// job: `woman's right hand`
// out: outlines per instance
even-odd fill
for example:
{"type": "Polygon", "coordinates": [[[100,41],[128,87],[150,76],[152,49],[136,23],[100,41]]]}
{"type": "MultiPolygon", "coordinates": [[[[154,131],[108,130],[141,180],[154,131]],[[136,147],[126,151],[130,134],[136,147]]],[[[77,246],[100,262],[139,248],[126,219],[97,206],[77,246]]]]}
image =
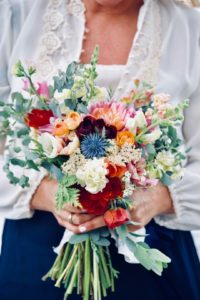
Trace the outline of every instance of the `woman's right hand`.
{"type": "Polygon", "coordinates": [[[81,224],[91,220],[97,216],[93,215],[89,215],[83,210],[72,206],[66,203],[62,209],[63,210],[56,210],[56,193],[58,188],[58,184],[56,180],[51,179],[47,175],[41,182],[39,186],[34,195],[30,204],[30,208],[33,210],[38,210],[50,212],[54,215],[60,225],[77,234],[82,232],[80,231],[81,224]]]}

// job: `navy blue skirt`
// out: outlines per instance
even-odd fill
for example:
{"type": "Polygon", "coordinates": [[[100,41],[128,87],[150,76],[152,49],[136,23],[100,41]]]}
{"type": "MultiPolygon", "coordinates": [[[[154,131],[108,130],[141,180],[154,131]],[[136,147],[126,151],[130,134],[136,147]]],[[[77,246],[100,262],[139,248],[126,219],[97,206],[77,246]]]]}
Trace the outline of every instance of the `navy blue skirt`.
{"type": "MultiPolygon", "coordinates": [[[[41,277],[49,270],[55,258],[52,248],[58,244],[62,236],[64,229],[59,226],[52,214],[41,212],[36,212],[33,218],[16,221],[7,220],[5,226],[3,241],[2,255],[0,257],[0,300],[62,300],[64,291],[65,290],[56,288],[51,280],[45,282],[41,281],[41,277]]],[[[146,239],[150,246],[158,248],[171,258],[172,262],[167,270],[165,270],[162,277],[160,277],[151,272],[147,271],[140,265],[126,263],[122,255],[118,255],[114,246],[111,247],[111,251],[115,268],[120,271],[120,275],[116,285],[116,294],[110,293],[106,299],[109,300],[194,300],[200,300],[200,265],[190,232],[171,230],[161,227],[152,222],[146,228],[150,236],[146,239]]],[[[79,296],[74,295],[68,300],[82,300],[79,296]]]]}

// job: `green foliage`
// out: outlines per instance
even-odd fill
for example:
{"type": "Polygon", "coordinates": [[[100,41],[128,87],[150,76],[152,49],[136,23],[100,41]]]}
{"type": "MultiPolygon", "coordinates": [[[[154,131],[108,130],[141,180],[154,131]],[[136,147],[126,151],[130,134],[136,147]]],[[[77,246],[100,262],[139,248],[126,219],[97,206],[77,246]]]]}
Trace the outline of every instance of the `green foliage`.
{"type": "Polygon", "coordinates": [[[161,276],[164,268],[166,268],[169,263],[171,262],[170,258],[163,254],[163,253],[156,249],[152,249],[145,243],[140,243],[142,242],[137,243],[127,238],[125,242],[127,246],[134,254],[137,259],[141,264],[145,268],[150,271],[151,270],[158,275],[161,276]]]}
{"type": "Polygon", "coordinates": [[[73,206],[77,207],[81,207],[81,205],[79,202],[79,197],[80,193],[78,189],[74,187],[73,187],[77,182],[76,177],[71,175],[67,175],[63,177],[59,184],[58,189],[56,195],[56,205],[58,210],[62,209],[65,203],[66,204],[67,203],[73,206]]]}

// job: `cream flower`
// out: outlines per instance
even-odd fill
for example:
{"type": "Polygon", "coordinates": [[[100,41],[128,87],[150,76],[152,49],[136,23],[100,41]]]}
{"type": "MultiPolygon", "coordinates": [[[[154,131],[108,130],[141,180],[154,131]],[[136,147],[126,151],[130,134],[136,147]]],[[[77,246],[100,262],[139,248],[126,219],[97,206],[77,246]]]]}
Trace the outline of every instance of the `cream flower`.
{"type": "Polygon", "coordinates": [[[47,133],[43,133],[38,139],[38,141],[41,145],[43,149],[45,155],[50,158],[55,158],[62,149],[62,146],[60,140],[51,135],[52,134],[47,133]]]}
{"type": "MultiPolygon", "coordinates": [[[[62,155],[70,155],[74,153],[79,147],[80,146],[80,142],[77,136],[77,135],[74,134],[72,138],[70,139],[71,141],[67,146],[63,148],[59,154],[62,155]]],[[[69,139],[69,136],[68,137],[69,139]]]]}
{"type": "Polygon", "coordinates": [[[148,144],[153,143],[160,138],[160,137],[162,133],[160,129],[158,128],[157,128],[150,133],[145,134],[141,137],[141,141],[145,144],[148,144]]]}
{"type": "Polygon", "coordinates": [[[126,128],[130,130],[135,136],[137,129],[138,128],[140,128],[141,129],[147,126],[147,122],[144,114],[142,111],[137,111],[135,117],[133,118],[127,118],[126,124],[126,128]]]}
{"type": "Polygon", "coordinates": [[[147,126],[147,122],[144,114],[143,111],[139,110],[141,111],[137,111],[136,114],[135,118],[136,120],[136,124],[139,128],[143,128],[147,126]]]}
{"type": "Polygon", "coordinates": [[[162,150],[164,151],[159,152],[156,158],[156,163],[159,167],[165,171],[171,171],[173,168],[175,164],[175,159],[174,155],[170,152],[166,151],[162,150]]]}
{"type": "Polygon", "coordinates": [[[95,194],[102,191],[105,187],[108,181],[106,177],[107,173],[108,173],[104,159],[99,159],[95,158],[92,160],[87,161],[83,168],[79,169],[76,173],[76,176],[80,185],[84,187],[89,192],[93,194],[95,194]]]}

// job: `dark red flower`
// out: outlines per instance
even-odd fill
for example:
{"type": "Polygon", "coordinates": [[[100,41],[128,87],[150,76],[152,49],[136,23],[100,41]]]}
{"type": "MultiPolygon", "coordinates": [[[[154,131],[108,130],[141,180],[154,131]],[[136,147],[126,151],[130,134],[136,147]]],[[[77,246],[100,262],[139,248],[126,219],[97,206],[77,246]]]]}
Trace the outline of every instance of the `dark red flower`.
{"type": "Polygon", "coordinates": [[[50,110],[33,109],[30,113],[28,113],[25,119],[25,122],[27,126],[32,127],[37,129],[37,128],[50,124],[50,118],[53,117],[53,112],[50,110]]]}
{"type": "Polygon", "coordinates": [[[120,178],[116,177],[112,177],[114,178],[110,178],[109,181],[104,189],[102,193],[104,193],[104,194],[109,200],[113,200],[119,197],[122,198],[123,194],[122,188],[122,184],[120,178]]]}
{"type": "Polygon", "coordinates": [[[101,215],[105,213],[109,206],[109,202],[107,198],[108,197],[104,197],[103,192],[96,194],[92,194],[85,190],[86,189],[81,188],[80,191],[80,196],[79,200],[83,208],[90,214],[101,215]]]}
{"type": "Polygon", "coordinates": [[[105,212],[104,216],[104,220],[108,228],[114,229],[115,228],[128,222],[129,220],[129,215],[126,209],[120,208],[116,208],[118,209],[111,209],[105,212]]]}
{"type": "Polygon", "coordinates": [[[84,137],[86,135],[90,135],[88,134],[94,133],[94,123],[95,119],[92,117],[90,116],[86,116],[88,117],[85,117],[83,121],[80,124],[76,130],[76,133],[78,137],[84,137]]]}
{"type": "Polygon", "coordinates": [[[80,124],[78,128],[76,129],[76,133],[79,138],[83,137],[92,133],[98,132],[101,135],[103,133],[103,129],[105,129],[105,135],[107,139],[112,139],[116,138],[117,134],[117,130],[115,126],[108,126],[106,125],[104,120],[102,119],[95,119],[95,118],[91,116],[88,116],[84,118],[84,119],[80,124]]]}
{"type": "Polygon", "coordinates": [[[116,127],[111,125],[112,126],[106,126],[106,138],[111,139],[115,139],[117,135],[117,131],[116,127]]]}
{"type": "Polygon", "coordinates": [[[97,215],[101,215],[105,213],[109,206],[111,201],[112,201],[118,197],[122,197],[122,186],[121,182],[119,178],[111,178],[107,184],[103,191],[96,194],[92,194],[87,191],[83,188],[80,188],[80,196],[79,200],[84,209],[86,209],[88,213],[97,215]]]}

